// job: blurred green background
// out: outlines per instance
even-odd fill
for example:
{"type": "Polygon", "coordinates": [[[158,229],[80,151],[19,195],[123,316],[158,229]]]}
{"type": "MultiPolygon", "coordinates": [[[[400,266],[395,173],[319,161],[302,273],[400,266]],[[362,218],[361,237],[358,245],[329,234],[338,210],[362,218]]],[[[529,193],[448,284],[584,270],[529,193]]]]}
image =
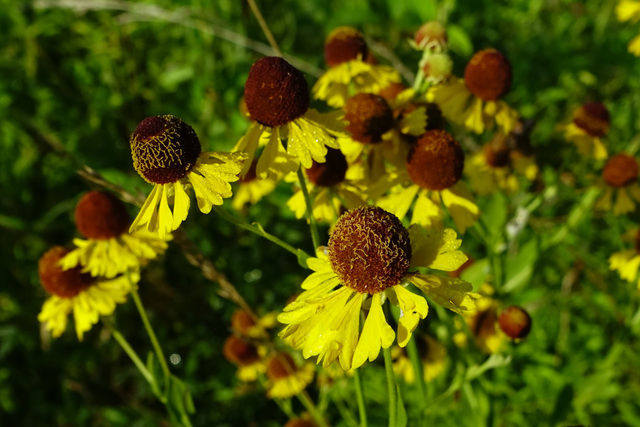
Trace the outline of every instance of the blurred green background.
{"type": "MultiPolygon", "coordinates": [[[[85,164],[132,192],[148,193],[150,188],[132,169],[127,136],[145,116],[173,113],[194,127],[205,150],[230,150],[248,126],[238,108],[249,67],[271,50],[245,1],[94,1],[46,0],[27,2],[0,0],[0,236],[0,426],[153,426],[166,424],[164,410],[125,355],[99,323],[80,344],[71,330],[53,342],[41,333],[36,317],[46,296],[37,277],[37,258],[52,245],[69,244],[75,235],[72,212],[79,197],[91,187],[76,174],[77,168],[85,164]]],[[[639,299],[635,284],[625,283],[607,269],[607,256],[625,246],[620,235],[640,222],[637,214],[621,219],[573,210],[583,219],[558,246],[545,244],[545,236],[554,236],[599,169],[579,160],[556,128],[570,119],[573,109],[587,101],[604,101],[613,116],[608,140],[611,152],[635,151],[640,120],[640,60],[626,52],[627,43],[640,28],[615,21],[615,1],[522,0],[404,1],[308,1],[279,0],[258,3],[285,55],[314,81],[324,68],[322,52],[325,35],[338,25],[356,25],[368,38],[381,63],[398,61],[413,73],[421,56],[405,42],[425,20],[446,21],[457,74],[475,50],[491,46],[503,51],[513,64],[513,88],[506,100],[524,116],[537,120],[532,137],[546,188],[554,189],[517,240],[509,261],[513,275],[524,270],[523,277],[504,300],[527,305],[534,317],[534,329],[528,340],[509,349],[513,362],[466,383],[446,404],[431,409],[431,425],[497,426],[581,424],[599,426],[640,425],[639,299]],[[575,187],[559,180],[562,172],[574,174],[575,187]],[[570,271],[578,276],[567,286],[570,271]]],[[[229,318],[235,307],[217,294],[218,288],[187,263],[176,245],[145,271],[140,291],[166,354],[179,354],[183,360],[172,371],[190,386],[198,413],[193,418],[194,426],[283,425],[287,417],[256,388],[238,394],[233,366],[222,357],[221,346],[229,331],[229,318]]],[[[281,309],[307,274],[289,254],[213,215],[192,214],[182,228],[260,313],[281,309]]],[[[284,186],[245,214],[285,241],[312,252],[305,221],[296,221],[284,204],[291,192],[284,186]]],[[[134,307],[129,302],[116,310],[119,329],[142,354],[150,348],[134,307]]],[[[464,366],[484,361],[482,354],[464,354],[447,342],[453,362],[447,374],[431,387],[432,396],[445,390],[464,366]]],[[[379,389],[384,403],[384,381],[377,370],[364,367],[364,377],[371,391],[371,425],[386,425],[384,405],[375,405],[379,389]]],[[[485,220],[499,228],[515,214],[517,202],[494,196],[480,202],[490,214],[485,220]]],[[[486,254],[471,241],[465,248],[478,260],[486,254]]],[[[339,425],[337,412],[330,407],[328,414],[339,425]]],[[[435,316],[434,323],[450,324],[435,316]]]]}

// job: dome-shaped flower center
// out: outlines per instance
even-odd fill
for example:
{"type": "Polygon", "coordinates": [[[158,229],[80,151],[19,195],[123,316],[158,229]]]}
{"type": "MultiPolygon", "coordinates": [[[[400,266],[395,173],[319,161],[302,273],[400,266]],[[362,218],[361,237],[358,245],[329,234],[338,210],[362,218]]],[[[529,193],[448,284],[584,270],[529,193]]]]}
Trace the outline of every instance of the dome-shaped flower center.
{"type": "Polygon", "coordinates": [[[436,21],[430,21],[423,24],[416,32],[414,36],[414,40],[417,45],[421,47],[426,47],[428,46],[432,49],[445,46],[447,42],[447,37],[445,27],[440,23],[436,21]]]}
{"type": "Polygon", "coordinates": [[[351,133],[354,140],[364,143],[377,143],[382,141],[382,135],[387,132],[393,127],[394,123],[393,113],[388,104],[381,96],[372,94],[360,93],[348,99],[344,107],[345,113],[344,120],[350,123],[346,126],[346,130],[351,133]]]}
{"type": "Polygon", "coordinates": [[[407,169],[411,180],[422,188],[439,191],[451,187],[461,178],[464,165],[464,154],[458,142],[447,132],[443,130],[430,130],[417,140],[410,150],[407,159],[407,169]]]}
{"type": "Polygon", "coordinates": [[[530,332],[532,323],[530,315],[523,309],[517,306],[510,306],[503,310],[499,318],[499,324],[502,331],[508,336],[513,339],[526,337],[530,332]]]}
{"type": "Polygon", "coordinates": [[[186,123],[172,114],[145,118],[130,136],[130,143],[134,167],[145,180],[154,184],[160,184],[175,183],[184,177],[194,167],[201,152],[201,146],[195,131],[186,123]]]}
{"type": "Polygon", "coordinates": [[[77,295],[95,282],[95,279],[89,274],[85,273],[81,273],[81,266],[64,271],[59,264],[60,260],[71,251],[61,246],[54,246],[39,258],[38,271],[41,283],[46,291],[51,294],[63,298],[71,298],[77,295]]]}
{"type": "Polygon", "coordinates": [[[466,85],[471,92],[482,100],[489,101],[496,100],[505,94],[510,88],[512,76],[511,66],[505,56],[495,49],[486,49],[476,53],[471,59],[466,67],[464,76],[466,85]]]}
{"type": "Polygon", "coordinates": [[[637,161],[634,157],[624,154],[618,154],[608,159],[603,171],[603,180],[609,185],[613,187],[624,187],[632,184],[637,181],[639,173],[639,166],[637,161]]]}
{"type": "Polygon", "coordinates": [[[575,125],[582,129],[590,135],[594,137],[600,137],[604,135],[608,132],[610,123],[610,115],[606,107],[601,103],[587,103],[576,110],[573,116],[573,121],[575,125]]]}
{"type": "Polygon", "coordinates": [[[232,328],[242,334],[247,335],[249,331],[249,329],[256,325],[253,319],[246,311],[238,309],[233,314],[231,320],[231,324],[232,328]]]}
{"type": "Polygon", "coordinates": [[[328,148],[325,163],[319,163],[314,161],[311,167],[306,170],[307,178],[317,186],[328,187],[334,186],[344,181],[348,166],[345,155],[338,149],[328,148]]]}
{"type": "Polygon", "coordinates": [[[244,95],[247,108],[251,118],[264,125],[272,127],[280,126],[290,122],[302,116],[308,110],[310,99],[308,85],[302,73],[283,59],[279,57],[264,57],[254,63],[250,70],[245,86],[244,95]]]}
{"type": "Polygon", "coordinates": [[[75,223],[80,233],[85,237],[91,239],[107,239],[116,237],[122,234],[128,229],[130,222],[130,218],[123,202],[112,195],[101,191],[92,191],[85,194],[78,203],[75,210],[75,223]]]}
{"type": "Polygon", "coordinates": [[[490,306],[489,309],[478,311],[472,319],[470,329],[475,337],[479,339],[485,339],[496,334],[496,323],[498,319],[496,306],[490,306]]]}
{"type": "Polygon", "coordinates": [[[358,59],[365,60],[368,55],[368,48],[365,40],[361,33],[354,28],[345,26],[334,29],[329,35],[325,41],[324,52],[326,62],[329,67],[333,67],[347,61],[358,59]]]}
{"type": "Polygon", "coordinates": [[[296,371],[296,364],[292,357],[288,354],[284,353],[278,353],[272,357],[268,363],[267,370],[267,375],[270,380],[277,380],[289,377],[293,375],[296,371]]]}
{"type": "Polygon", "coordinates": [[[485,144],[483,148],[483,152],[485,156],[486,163],[493,168],[500,168],[508,166],[510,162],[510,150],[506,138],[503,133],[498,133],[493,139],[485,144]]]}
{"type": "Polygon", "coordinates": [[[227,360],[236,365],[241,366],[247,366],[255,363],[259,361],[260,357],[258,353],[257,348],[253,345],[244,341],[237,337],[232,335],[227,338],[223,346],[223,354],[227,360]]]}
{"type": "Polygon", "coordinates": [[[411,245],[408,231],[396,216],[378,207],[362,207],[350,211],[340,217],[335,226],[330,238],[328,246],[328,255],[333,270],[343,284],[360,293],[377,294],[388,288],[399,284],[409,269],[411,258],[411,245]]]}

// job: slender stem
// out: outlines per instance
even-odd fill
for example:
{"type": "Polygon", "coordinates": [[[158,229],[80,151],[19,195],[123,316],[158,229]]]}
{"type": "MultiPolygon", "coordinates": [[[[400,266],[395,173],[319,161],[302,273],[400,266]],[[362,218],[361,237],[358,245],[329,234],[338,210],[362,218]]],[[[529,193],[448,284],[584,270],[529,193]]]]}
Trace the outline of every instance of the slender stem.
{"type": "Polygon", "coordinates": [[[358,427],[357,421],[352,413],[344,404],[341,399],[334,397],[331,398],[341,415],[343,419],[348,425],[350,427],[358,427]]]}
{"type": "Polygon", "coordinates": [[[282,57],[283,55],[269,27],[257,6],[254,0],[248,0],[249,5],[269,43],[279,56],[282,57]]]}
{"type": "Polygon", "coordinates": [[[312,416],[316,422],[320,427],[328,427],[324,418],[321,413],[319,413],[315,405],[306,391],[304,390],[296,395],[298,398],[312,416]]]}
{"type": "Polygon", "coordinates": [[[390,347],[383,349],[388,390],[389,406],[389,427],[395,427],[397,419],[397,392],[396,387],[395,376],[393,370],[391,352],[390,347]]]}
{"type": "Polygon", "coordinates": [[[267,232],[259,225],[250,224],[238,219],[231,215],[222,208],[220,207],[214,206],[216,213],[226,220],[238,226],[262,237],[276,244],[296,256],[298,256],[299,250],[273,235],[267,232]]]}
{"type": "Polygon", "coordinates": [[[416,340],[419,337],[413,337],[415,338],[410,340],[406,348],[407,354],[411,362],[415,377],[418,387],[421,399],[421,402],[425,403],[427,398],[424,377],[423,366],[420,357],[416,340]]]}
{"type": "Polygon", "coordinates": [[[298,176],[300,183],[301,188],[305,199],[307,216],[309,222],[314,248],[314,252],[320,245],[320,241],[318,229],[317,222],[313,214],[313,202],[310,197],[308,190],[306,186],[306,182],[301,167],[298,170],[298,176]]]}
{"type": "Polygon", "coordinates": [[[359,369],[354,369],[354,376],[356,392],[356,396],[358,405],[360,420],[360,427],[368,427],[366,409],[364,400],[364,396],[362,383],[359,369]]]}
{"type": "Polygon", "coordinates": [[[132,289],[131,294],[140,315],[155,352],[158,359],[164,375],[164,380],[165,392],[168,391],[170,376],[170,372],[161,348],[156,336],[152,328],[143,306],[136,289],[132,289]]]}
{"type": "Polygon", "coordinates": [[[110,331],[112,335],[125,352],[130,358],[145,379],[151,386],[153,388],[157,387],[155,379],[151,373],[146,367],[135,351],[124,337],[115,327],[112,322],[103,317],[103,321],[110,331]]]}

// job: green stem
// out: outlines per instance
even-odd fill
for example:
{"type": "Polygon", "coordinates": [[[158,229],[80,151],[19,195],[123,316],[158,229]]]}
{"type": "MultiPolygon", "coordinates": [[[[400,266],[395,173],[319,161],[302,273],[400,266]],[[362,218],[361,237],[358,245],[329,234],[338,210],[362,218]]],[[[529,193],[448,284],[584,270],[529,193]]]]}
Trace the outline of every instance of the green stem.
{"type": "Polygon", "coordinates": [[[165,399],[169,390],[170,376],[170,372],[161,348],[156,336],[152,328],[143,306],[136,289],[134,289],[130,292],[143,322],[145,328],[150,339],[155,352],[158,359],[164,375],[165,399]]]}
{"type": "Polygon", "coordinates": [[[298,398],[305,407],[307,411],[311,414],[317,424],[321,427],[328,427],[324,418],[321,413],[319,413],[315,405],[305,390],[297,394],[298,398]]]}
{"type": "Polygon", "coordinates": [[[260,26],[268,41],[271,46],[277,54],[278,56],[282,57],[283,55],[269,27],[256,4],[254,0],[248,0],[249,5],[260,26]]]}
{"type": "Polygon", "coordinates": [[[420,395],[421,401],[422,403],[426,403],[427,399],[426,389],[425,385],[422,361],[421,361],[416,341],[420,337],[414,337],[414,339],[410,339],[408,344],[406,348],[407,354],[411,362],[420,395]]]}
{"type": "Polygon", "coordinates": [[[354,376],[357,402],[359,411],[360,421],[360,427],[368,427],[366,409],[364,400],[364,396],[362,382],[360,374],[360,369],[354,369],[354,376]]]}
{"type": "Polygon", "coordinates": [[[305,199],[307,216],[309,223],[311,231],[312,239],[314,247],[314,252],[320,245],[320,241],[317,223],[315,218],[313,214],[313,202],[310,197],[309,193],[306,186],[306,182],[301,167],[298,170],[298,176],[300,183],[301,188],[305,199]]]}
{"type": "Polygon", "coordinates": [[[110,320],[103,318],[104,323],[110,331],[112,335],[125,352],[130,358],[134,364],[138,369],[142,375],[152,388],[157,389],[157,384],[153,376],[146,367],[135,351],[124,337],[115,327],[110,320]]]}
{"type": "Polygon", "coordinates": [[[395,376],[393,371],[393,367],[390,347],[383,349],[388,390],[389,406],[389,427],[395,427],[397,419],[397,392],[396,387],[395,376]]]}
{"type": "Polygon", "coordinates": [[[265,238],[283,248],[296,256],[298,256],[300,250],[294,247],[265,231],[259,224],[255,225],[247,223],[238,219],[231,215],[222,208],[217,206],[214,206],[216,213],[229,222],[253,233],[265,238]]]}

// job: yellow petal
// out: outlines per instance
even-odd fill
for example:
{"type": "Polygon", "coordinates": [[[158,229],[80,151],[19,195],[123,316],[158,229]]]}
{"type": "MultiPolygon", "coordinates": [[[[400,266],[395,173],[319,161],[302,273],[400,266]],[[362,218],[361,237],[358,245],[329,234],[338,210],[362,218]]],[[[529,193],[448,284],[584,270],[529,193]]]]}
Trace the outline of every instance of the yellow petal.
{"type": "Polygon", "coordinates": [[[446,271],[454,271],[467,261],[467,256],[463,253],[457,250],[461,244],[461,240],[457,239],[455,231],[448,229],[431,228],[427,230],[418,225],[413,225],[408,228],[412,246],[412,255],[411,266],[417,267],[421,266],[446,271]]]}
{"type": "Polygon", "coordinates": [[[376,359],[379,354],[381,348],[387,348],[391,346],[395,337],[393,330],[386,321],[381,305],[381,298],[380,294],[374,294],[372,298],[370,310],[365,321],[353,358],[352,369],[358,368],[367,360],[372,361],[376,359]]]}
{"type": "Polygon", "coordinates": [[[189,196],[188,196],[182,183],[179,181],[174,184],[174,200],[173,217],[172,230],[176,230],[184,220],[186,220],[189,211],[190,201],[189,196]]]}
{"type": "Polygon", "coordinates": [[[409,291],[399,285],[393,287],[397,298],[398,305],[402,311],[400,315],[398,329],[398,345],[402,347],[406,346],[410,339],[413,332],[417,326],[420,319],[426,318],[428,311],[428,304],[424,298],[409,291]]]}
{"type": "Polygon", "coordinates": [[[635,210],[635,204],[629,195],[625,188],[619,188],[617,191],[616,200],[615,204],[613,208],[613,214],[616,215],[627,214],[625,213],[631,212],[635,210]]]}
{"type": "Polygon", "coordinates": [[[444,190],[440,193],[444,204],[447,208],[453,219],[459,232],[463,235],[467,228],[471,227],[479,217],[480,211],[478,207],[475,203],[471,194],[462,182],[458,182],[453,187],[444,190]]]}
{"type": "Polygon", "coordinates": [[[422,189],[418,195],[411,220],[411,224],[418,224],[424,227],[442,227],[443,223],[444,213],[441,204],[439,192],[422,189]]]}
{"type": "Polygon", "coordinates": [[[479,294],[471,292],[473,286],[469,283],[459,279],[429,275],[416,274],[408,277],[408,280],[416,286],[437,303],[442,306],[460,314],[464,311],[472,311],[475,307],[475,301],[480,298],[479,294]]]}

